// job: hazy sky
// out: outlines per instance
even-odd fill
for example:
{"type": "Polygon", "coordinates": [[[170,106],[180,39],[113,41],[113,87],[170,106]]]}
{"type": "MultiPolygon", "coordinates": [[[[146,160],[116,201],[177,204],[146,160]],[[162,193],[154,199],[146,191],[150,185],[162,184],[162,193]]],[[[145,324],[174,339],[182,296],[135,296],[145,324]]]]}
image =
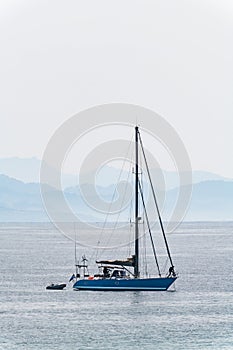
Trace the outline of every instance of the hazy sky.
{"type": "Polygon", "coordinates": [[[47,143],[54,131],[68,118],[79,111],[94,105],[113,102],[124,102],[138,104],[151,109],[163,116],[177,131],[184,142],[190,156],[193,168],[215,172],[233,178],[233,163],[232,159],[233,131],[233,0],[185,0],[122,1],[32,0],[0,0],[0,6],[0,119],[0,138],[1,142],[0,157],[8,157],[12,156],[41,158],[47,143]]]}

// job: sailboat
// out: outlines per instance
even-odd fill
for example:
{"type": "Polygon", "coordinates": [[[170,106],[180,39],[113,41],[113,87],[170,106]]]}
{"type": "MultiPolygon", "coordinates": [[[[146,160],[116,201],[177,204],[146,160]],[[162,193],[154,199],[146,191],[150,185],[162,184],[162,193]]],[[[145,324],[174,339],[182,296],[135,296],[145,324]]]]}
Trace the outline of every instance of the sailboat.
{"type": "Polygon", "coordinates": [[[84,257],[81,264],[76,265],[76,268],[84,270],[83,274],[77,273],[76,269],[76,280],[73,286],[74,290],[113,291],[165,291],[174,283],[177,278],[166,236],[153,186],[148,164],[146,158],[138,125],[135,128],[135,214],[134,249],[134,253],[132,256],[122,260],[98,260],[96,262],[101,272],[91,277],[87,272],[86,258],[84,257]],[[139,143],[141,147],[143,156],[145,161],[146,169],[153,197],[164,242],[170,266],[166,275],[162,275],[159,265],[154,244],[151,230],[148,224],[148,230],[150,237],[152,248],[158,271],[158,275],[154,277],[141,277],[139,260],[140,256],[139,251],[140,247],[139,230],[139,223],[141,218],[139,215],[139,195],[140,195],[147,223],[148,223],[148,216],[142,190],[142,186],[139,177],[139,166],[138,162],[139,156],[139,143]]]}

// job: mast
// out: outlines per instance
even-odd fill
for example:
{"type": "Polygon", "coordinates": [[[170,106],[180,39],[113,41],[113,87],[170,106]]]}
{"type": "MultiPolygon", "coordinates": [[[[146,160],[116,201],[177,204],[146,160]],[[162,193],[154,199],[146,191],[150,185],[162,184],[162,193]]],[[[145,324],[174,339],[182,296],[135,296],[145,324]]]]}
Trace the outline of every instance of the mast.
{"type": "Polygon", "coordinates": [[[135,129],[135,255],[134,274],[135,278],[138,278],[139,276],[139,240],[138,213],[138,185],[139,181],[138,166],[138,126],[136,126],[135,129]]]}

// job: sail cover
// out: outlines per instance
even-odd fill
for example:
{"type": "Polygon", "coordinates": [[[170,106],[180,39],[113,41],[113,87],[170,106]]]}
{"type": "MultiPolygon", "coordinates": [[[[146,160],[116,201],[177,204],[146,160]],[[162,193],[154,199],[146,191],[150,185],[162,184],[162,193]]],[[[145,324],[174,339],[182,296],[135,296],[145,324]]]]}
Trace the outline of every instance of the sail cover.
{"type": "Polygon", "coordinates": [[[96,261],[97,264],[104,264],[120,266],[134,266],[134,257],[131,257],[126,259],[120,260],[106,260],[96,261]]]}

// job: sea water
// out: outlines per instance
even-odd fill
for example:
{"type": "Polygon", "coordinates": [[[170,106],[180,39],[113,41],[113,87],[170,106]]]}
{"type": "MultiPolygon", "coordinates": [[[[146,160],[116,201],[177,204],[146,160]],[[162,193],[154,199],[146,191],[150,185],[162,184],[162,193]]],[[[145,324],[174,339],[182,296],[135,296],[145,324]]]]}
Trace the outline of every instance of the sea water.
{"type": "Polygon", "coordinates": [[[67,281],[74,271],[74,244],[49,224],[0,224],[0,349],[59,349],[138,349],[142,350],[183,349],[233,349],[233,226],[232,222],[216,223],[183,223],[175,232],[168,235],[168,239],[173,255],[174,263],[179,272],[179,277],[173,290],[165,292],[108,292],[76,291],[72,290],[72,283],[67,281]],[[49,291],[44,288],[52,282],[67,283],[66,291],[49,291]]]}

